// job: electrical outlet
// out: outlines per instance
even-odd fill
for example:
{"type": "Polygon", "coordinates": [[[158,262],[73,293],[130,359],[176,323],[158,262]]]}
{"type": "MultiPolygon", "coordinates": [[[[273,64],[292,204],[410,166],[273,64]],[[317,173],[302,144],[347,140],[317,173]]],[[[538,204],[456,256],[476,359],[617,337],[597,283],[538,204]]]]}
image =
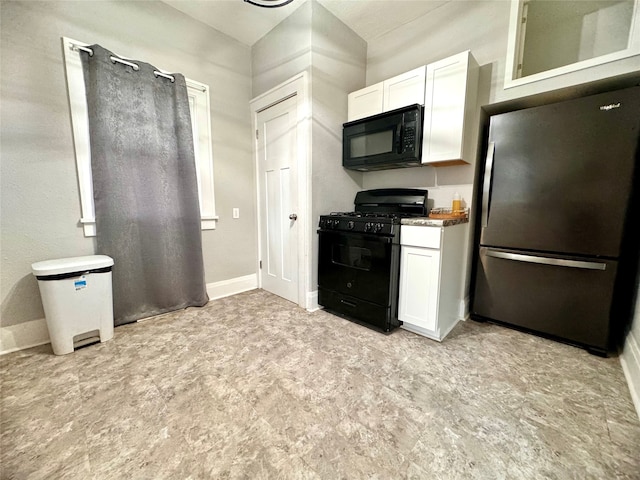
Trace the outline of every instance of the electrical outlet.
{"type": "Polygon", "coordinates": [[[233,208],[232,213],[232,215],[234,219],[238,219],[240,216],[239,208],[233,208]]]}

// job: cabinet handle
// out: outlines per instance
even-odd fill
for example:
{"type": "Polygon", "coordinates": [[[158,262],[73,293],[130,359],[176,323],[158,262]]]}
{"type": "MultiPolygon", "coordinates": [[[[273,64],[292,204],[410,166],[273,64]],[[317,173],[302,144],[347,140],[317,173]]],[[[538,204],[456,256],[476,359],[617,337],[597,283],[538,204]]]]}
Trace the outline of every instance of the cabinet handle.
{"type": "Polygon", "coordinates": [[[483,228],[488,226],[489,211],[490,205],[490,192],[492,180],[492,174],[495,146],[495,142],[490,142],[488,146],[487,154],[485,162],[484,178],[482,200],[482,226],[483,228]]]}

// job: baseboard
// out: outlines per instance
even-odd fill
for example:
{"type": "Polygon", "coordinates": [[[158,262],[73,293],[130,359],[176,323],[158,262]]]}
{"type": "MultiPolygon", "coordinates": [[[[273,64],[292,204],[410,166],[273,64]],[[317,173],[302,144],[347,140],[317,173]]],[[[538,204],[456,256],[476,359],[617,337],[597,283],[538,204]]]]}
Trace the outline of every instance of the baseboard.
{"type": "Polygon", "coordinates": [[[207,293],[211,301],[212,300],[222,298],[250,290],[254,289],[258,287],[257,274],[252,274],[244,276],[206,284],[207,293]]]}
{"type": "Polygon", "coordinates": [[[43,318],[5,327],[0,327],[0,355],[45,344],[50,343],[50,339],[45,319],[43,318]]]}
{"type": "MultiPolygon", "coordinates": [[[[45,319],[43,318],[5,327],[0,327],[0,355],[45,344],[50,343],[49,335],[45,319]]],[[[218,282],[210,283],[206,285],[207,292],[211,300],[221,298],[257,288],[257,274],[253,274],[244,276],[218,282]]]]}
{"type": "Polygon", "coordinates": [[[306,304],[307,306],[306,310],[310,312],[312,312],[316,311],[320,309],[320,305],[318,303],[318,291],[316,290],[317,291],[307,292],[306,304]]]}
{"type": "Polygon", "coordinates": [[[639,418],[640,418],[640,346],[632,331],[627,336],[622,354],[620,356],[620,360],[624,374],[626,378],[634,405],[639,418]]]}
{"type": "Polygon", "coordinates": [[[405,322],[399,327],[403,329],[422,336],[441,343],[441,340],[436,333],[426,329],[419,326],[405,322]]]}

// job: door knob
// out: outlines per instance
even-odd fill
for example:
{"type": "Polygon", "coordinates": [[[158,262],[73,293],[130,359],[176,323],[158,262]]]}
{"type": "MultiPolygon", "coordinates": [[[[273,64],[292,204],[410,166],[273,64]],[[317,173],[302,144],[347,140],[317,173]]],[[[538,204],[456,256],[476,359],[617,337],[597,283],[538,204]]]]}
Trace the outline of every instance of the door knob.
{"type": "Polygon", "coordinates": [[[293,214],[290,214],[289,217],[290,220],[295,220],[293,221],[297,220],[297,216],[294,212],[293,214]]]}

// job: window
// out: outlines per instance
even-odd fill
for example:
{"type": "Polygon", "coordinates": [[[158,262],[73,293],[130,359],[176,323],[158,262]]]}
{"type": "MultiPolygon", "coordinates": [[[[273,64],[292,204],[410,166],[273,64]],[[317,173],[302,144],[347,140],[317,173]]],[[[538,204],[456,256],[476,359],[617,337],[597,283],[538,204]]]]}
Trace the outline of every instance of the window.
{"type": "MultiPolygon", "coordinates": [[[[95,213],[92,185],[90,148],[87,105],[82,65],[78,46],[87,46],[88,44],[63,37],[63,42],[67,80],[72,121],[81,206],[81,223],[84,230],[84,235],[88,237],[96,235],[95,213]]],[[[213,165],[213,155],[211,145],[211,136],[209,90],[208,86],[196,81],[186,79],[192,123],[198,188],[201,217],[201,226],[202,230],[215,229],[216,220],[214,190],[213,165]]]]}
{"type": "Polygon", "coordinates": [[[209,89],[207,85],[186,78],[193,132],[195,159],[199,197],[202,229],[215,229],[217,217],[215,212],[214,189],[213,155],[211,145],[209,89]]]}

